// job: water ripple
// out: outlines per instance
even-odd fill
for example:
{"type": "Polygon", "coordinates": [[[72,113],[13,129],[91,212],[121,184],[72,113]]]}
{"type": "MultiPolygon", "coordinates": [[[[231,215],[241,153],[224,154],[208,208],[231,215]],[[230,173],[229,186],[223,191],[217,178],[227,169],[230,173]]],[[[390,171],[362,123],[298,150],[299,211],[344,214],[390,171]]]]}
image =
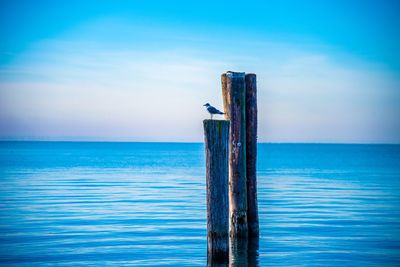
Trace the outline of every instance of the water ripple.
{"type": "MultiPolygon", "coordinates": [[[[0,144],[0,262],[8,266],[56,266],[205,266],[207,259],[204,163],[202,144],[79,143],[4,143],[0,144]]],[[[400,266],[400,146],[286,145],[260,145],[258,167],[259,205],[261,236],[253,261],[234,259],[238,266],[336,266],[400,266]]]]}

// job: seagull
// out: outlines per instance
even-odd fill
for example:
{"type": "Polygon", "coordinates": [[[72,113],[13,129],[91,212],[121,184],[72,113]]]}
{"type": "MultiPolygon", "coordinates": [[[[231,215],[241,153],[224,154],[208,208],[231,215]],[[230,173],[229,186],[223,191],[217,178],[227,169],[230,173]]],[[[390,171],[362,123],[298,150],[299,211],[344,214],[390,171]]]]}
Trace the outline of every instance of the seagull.
{"type": "Polygon", "coordinates": [[[207,103],[202,106],[205,106],[207,110],[210,114],[211,116],[211,120],[214,114],[225,114],[209,104],[210,103],[207,103]]]}

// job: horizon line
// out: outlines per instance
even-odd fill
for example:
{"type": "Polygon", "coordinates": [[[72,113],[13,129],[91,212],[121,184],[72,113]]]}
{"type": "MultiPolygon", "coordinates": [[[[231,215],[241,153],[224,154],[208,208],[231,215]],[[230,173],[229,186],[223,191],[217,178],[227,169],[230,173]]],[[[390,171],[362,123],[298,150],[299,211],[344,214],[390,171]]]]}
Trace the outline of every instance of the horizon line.
{"type": "MultiPolygon", "coordinates": [[[[185,141],[143,141],[121,140],[46,140],[24,139],[0,139],[0,143],[7,142],[32,142],[65,143],[160,143],[193,144],[202,144],[205,142],[201,142],[197,141],[195,142],[185,141]]],[[[375,142],[377,143],[347,142],[257,142],[257,144],[310,144],[319,145],[317,144],[326,145],[400,145],[400,143],[383,143],[375,142]]]]}

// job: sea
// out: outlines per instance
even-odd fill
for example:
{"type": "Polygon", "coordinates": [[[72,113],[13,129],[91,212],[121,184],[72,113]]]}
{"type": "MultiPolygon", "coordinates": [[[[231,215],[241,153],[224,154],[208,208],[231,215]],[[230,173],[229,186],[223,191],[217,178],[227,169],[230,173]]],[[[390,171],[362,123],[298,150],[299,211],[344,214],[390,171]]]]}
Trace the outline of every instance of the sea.
{"type": "MultiPolygon", "coordinates": [[[[204,144],[199,143],[141,143],[119,142],[7,142],[0,142],[0,266],[207,266],[205,162],[204,144]]],[[[318,144],[263,144],[258,144],[258,157],[257,168],[260,235],[255,253],[243,253],[247,258],[236,258],[231,255],[229,266],[400,266],[400,145],[318,144]]]]}

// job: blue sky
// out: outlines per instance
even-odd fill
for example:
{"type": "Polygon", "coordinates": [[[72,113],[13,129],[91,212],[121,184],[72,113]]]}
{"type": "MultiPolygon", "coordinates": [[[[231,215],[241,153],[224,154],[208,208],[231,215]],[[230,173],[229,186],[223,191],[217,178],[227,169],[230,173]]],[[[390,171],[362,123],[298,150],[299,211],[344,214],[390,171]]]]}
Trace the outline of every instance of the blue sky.
{"type": "Polygon", "coordinates": [[[0,8],[0,139],[174,141],[202,141],[201,120],[208,117],[201,105],[206,101],[221,107],[220,74],[228,70],[252,72],[257,73],[259,93],[259,140],[265,142],[400,143],[400,36],[399,1],[195,1],[5,1],[1,1],[0,8]]]}

